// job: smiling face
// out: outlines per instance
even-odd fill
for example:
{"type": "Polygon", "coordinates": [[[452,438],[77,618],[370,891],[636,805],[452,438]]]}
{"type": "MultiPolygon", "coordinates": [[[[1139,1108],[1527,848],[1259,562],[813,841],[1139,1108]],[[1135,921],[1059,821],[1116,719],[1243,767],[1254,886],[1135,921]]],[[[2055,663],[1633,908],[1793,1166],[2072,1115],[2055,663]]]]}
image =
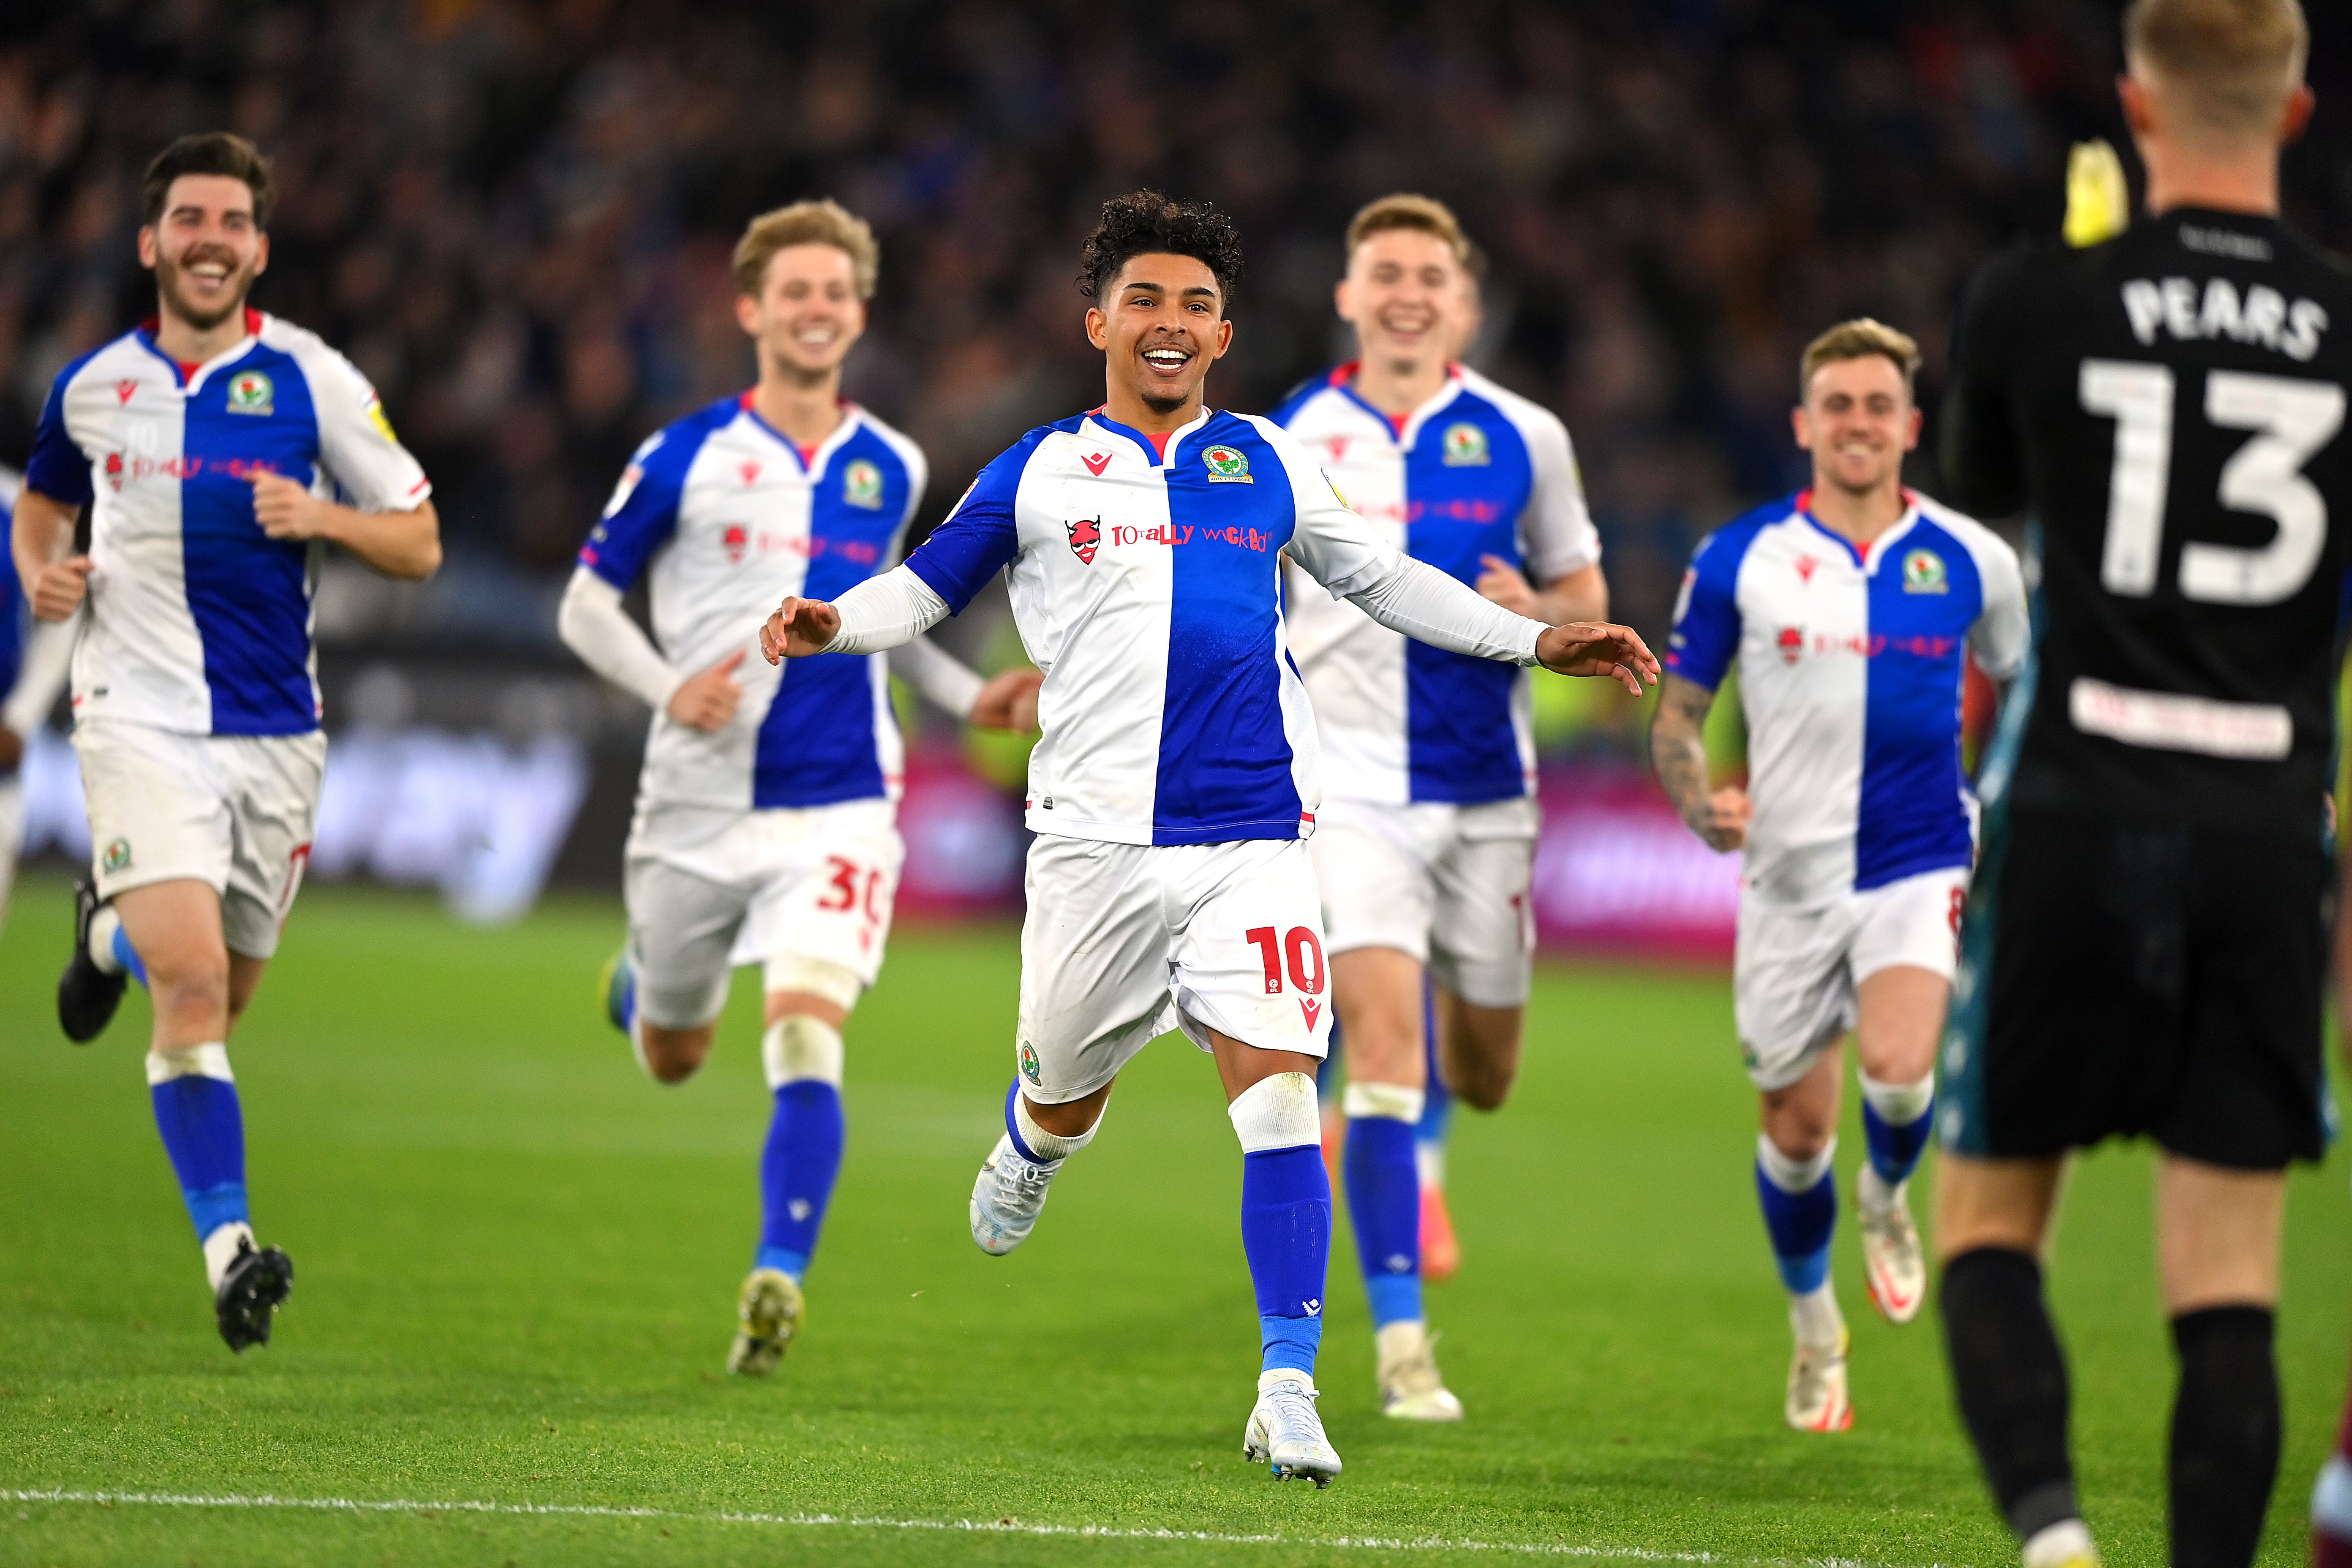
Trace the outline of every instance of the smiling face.
{"type": "Polygon", "coordinates": [[[216,327],[242,309],[255,278],[267,268],[268,241],[256,222],[253,191],[243,180],[230,175],[188,174],[172,181],[157,220],[139,230],[138,246],[141,263],[155,272],[162,310],[202,331],[216,327]]]}
{"type": "Polygon", "coordinates": [[[1917,445],[1921,426],[1921,412],[1914,406],[1902,370],[1885,355],[1874,353],[1825,363],[1812,374],[1802,405],[1792,413],[1797,444],[1812,454],[1816,486],[1831,485],[1854,495],[1865,494],[1898,481],[1904,455],[1917,445]]]}
{"type": "Polygon", "coordinates": [[[1476,308],[1467,276],[1446,240],[1425,230],[1400,227],[1379,230],[1366,237],[1350,256],[1348,273],[1335,289],[1338,313],[1356,330],[1361,359],[1419,363],[1433,355],[1451,359],[1475,326],[1476,308]]]}
{"type": "Polygon", "coordinates": [[[855,264],[849,253],[832,244],[810,243],[782,247],[770,258],[760,295],[737,298],[739,324],[756,341],[762,361],[805,378],[819,378],[835,371],[866,328],[866,306],[857,294],[855,264]]]}
{"type": "Polygon", "coordinates": [[[1110,280],[1098,303],[1086,313],[1088,340],[1107,354],[1107,389],[1116,402],[1120,392],[1130,393],[1155,415],[1164,417],[1198,405],[1208,367],[1229,347],[1234,326],[1223,317],[1223,294],[1208,265],[1192,257],[1150,252],[1129,258],[1110,280]]]}

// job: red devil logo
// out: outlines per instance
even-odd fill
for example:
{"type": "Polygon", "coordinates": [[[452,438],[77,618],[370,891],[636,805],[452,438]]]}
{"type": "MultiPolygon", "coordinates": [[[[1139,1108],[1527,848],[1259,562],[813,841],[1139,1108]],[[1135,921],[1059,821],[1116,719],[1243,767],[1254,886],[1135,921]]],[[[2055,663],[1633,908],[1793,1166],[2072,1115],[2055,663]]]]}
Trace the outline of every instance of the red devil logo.
{"type": "Polygon", "coordinates": [[[1778,636],[1777,644],[1785,662],[1793,666],[1799,659],[1803,648],[1803,636],[1800,627],[1783,627],[1778,636]]]}
{"type": "Polygon", "coordinates": [[[121,453],[110,453],[105,461],[104,471],[112,488],[119,491],[122,483],[124,466],[121,453]]]}
{"type": "Polygon", "coordinates": [[[1090,565],[1095,557],[1101,540],[1099,524],[1100,519],[1077,521],[1066,523],[1071,548],[1083,563],[1090,565]]]}
{"type": "Polygon", "coordinates": [[[730,563],[740,563],[743,559],[748,543],[748,531],[745,526],[740,524],[729,524],[722,533],[722,542],[730,563]]]}

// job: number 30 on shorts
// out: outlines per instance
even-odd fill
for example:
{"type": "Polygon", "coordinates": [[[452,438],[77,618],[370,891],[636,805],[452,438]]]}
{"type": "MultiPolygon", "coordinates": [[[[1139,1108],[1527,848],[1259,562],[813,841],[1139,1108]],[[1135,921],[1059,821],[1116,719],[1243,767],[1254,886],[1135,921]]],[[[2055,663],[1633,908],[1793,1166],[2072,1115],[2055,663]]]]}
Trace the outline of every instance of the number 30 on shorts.
{"type": "Polygon", "coordinates": [[[1277,941],[1277,929],[1271,926],[1245,930],[1244,940],[1259,949],[1266,994],[1279,994],[1283,988],[1284,961],[1286,957],[1288,974],[1292,984],[1310,996],[1318,995],[1326,984],[1327,973],[1324,954],[1318,936],[1310,927],[1296,926],[1277,941]]]}

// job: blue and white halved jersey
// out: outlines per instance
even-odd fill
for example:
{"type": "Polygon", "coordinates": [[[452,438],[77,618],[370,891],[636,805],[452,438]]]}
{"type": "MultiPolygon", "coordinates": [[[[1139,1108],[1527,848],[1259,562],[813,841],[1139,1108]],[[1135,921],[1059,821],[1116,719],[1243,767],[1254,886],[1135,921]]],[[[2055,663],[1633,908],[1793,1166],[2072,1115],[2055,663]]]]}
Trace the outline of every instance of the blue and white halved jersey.
{"type": "Polygon", "coordinates": [[[1714,690],[1736,657],[1747,726],[1752,821],[1747,839],[1744,880],[1760,896],[1783,904],[1812,904],[1914,875],[1972,863],[1975,808],[1960,763],[1960,710],[1967,649],[1996,682],[2014,679],[2029,647],[2028,614],[2016,552],[1979,522],[1914,496],[1901,520],[1866,547],[1858,547],[1810,516],[1810,490],[1748,513],[1703,540],[1684,581],[1664,665],[1669,671],[1714,690]]]}
{"type": "MultiPolygon", "coordinates": [[[[1507,560],[1540,585],[1598,562],[1600,552],[1566,428],[1554,415],[1473,371],[1455,366],[1438,394],[1399,421],[1372,407],[1350,385],[1356,367],[1348,363],[1295,395],[1272,414],[1321,464],[1346,500],[1386,542],[1466,584],[1475,584],[1486,554],[1507,560]]],[[[1289,639],[1315,710],[1332,795],[1390,804],[1421,802],[1482,803],[1532,795],[1535,763],[1528,670],[1421,643],[1380,625],[1356,605],[1307,590],[1289,597],[1289,639]]]]}
{"type": "Polygon", "coordinates": [[[116,339],[69,364],[57,378],[38,424],[25,485],[61,504],[92,504],[89,619],[72,659],[75,717],[124,719],[182,732],[250,735],[309,733],[320,724],[310,614],[320,542],[270,540],[256,523],[249,475],[280,473],[363,511],[414,510],[431,492],[424,472],[396,439],[366,378],[315,334],[257,310],[246,310],[246,337],[203,365],[183,366],[161,351],[150,325],[116,339]]]}
{"type": "Polygon", "coordinates": [[[956,613],[1006,566],[1013,611],[1029,657],[1045,674],[1038,711],[1043,736],[1031,756],[1026,822],[1036,832],[1129,844],[1185,845],[1307,837],[1322,796],[1315,721],[1286,642],[1278,563],[1284,552],[1335,594],[1374,584],[1398,568],[1398,554],[1344,503],[1299,443],[1265,417],[1207,410],[1156,448],[1153,439],[1096,412],[1034,430],[983,470],[956,510],[906,563],[956,613]]]}
{"type": "Polygon", "coordinates": [[[914,442],[854,404],[826,440],[805,451],[758,416],[750,392],[717,402],[659,430],[637,449],[578,560],[621,592],[647,576],[654,641],[674,668],[698,672],[737,650],[747,654],[732,673],[744,693],[731,723],[715,733],[681,724],[657,708],[651,723],[640,801],[740,809],[812,806],[900,794],[904,749],[889,703],[885,656],[797,660],[772,668],[757,649],[757,629],[787,595],[829,600],[896,563],[905,528],[927,483],[927,461],[914,442]]]}

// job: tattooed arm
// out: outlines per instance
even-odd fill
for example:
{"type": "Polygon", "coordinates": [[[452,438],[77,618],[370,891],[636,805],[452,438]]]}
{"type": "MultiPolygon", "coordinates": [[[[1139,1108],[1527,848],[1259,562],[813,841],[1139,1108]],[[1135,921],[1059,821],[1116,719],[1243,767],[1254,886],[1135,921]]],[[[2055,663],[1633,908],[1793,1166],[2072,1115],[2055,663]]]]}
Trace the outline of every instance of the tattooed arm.
{"type": "Polygon", "coordinates": [[[1715,693],[1685,678],[1669,673],[1664,676],[1649,740],[1651,760],[1661,785],[1687,825],[1713,849],[1724,853],[1742,847],[1752,808],[1745,791],[1733,785],[1709,792],[1704,727],[1715,693]]]}

